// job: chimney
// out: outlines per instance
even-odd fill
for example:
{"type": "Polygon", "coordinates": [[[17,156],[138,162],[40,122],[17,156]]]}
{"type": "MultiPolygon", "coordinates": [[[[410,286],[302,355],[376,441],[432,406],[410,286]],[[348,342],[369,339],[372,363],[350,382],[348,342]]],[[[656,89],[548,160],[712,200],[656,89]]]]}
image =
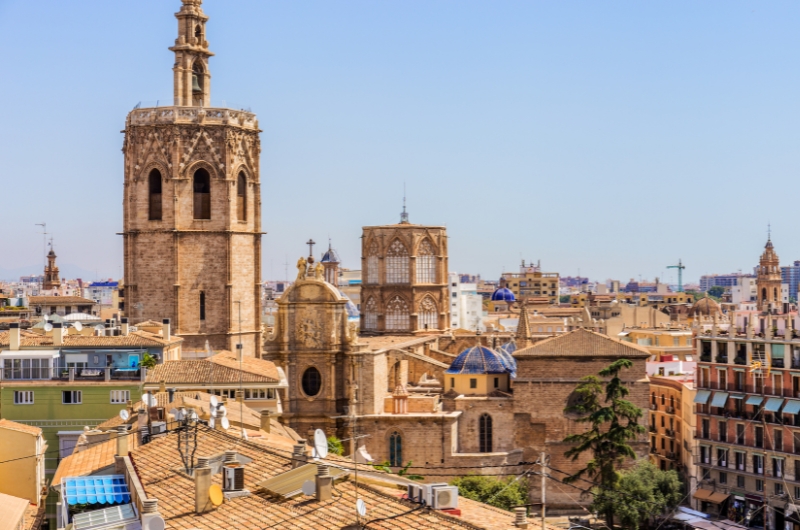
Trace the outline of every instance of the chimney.
{"type": "Polygon", "coordinates": [[[163,393],[167,391],[166,387],[165,380],[161,380],[159,383],[159,387],[158,391],[159,393],[163,393]]]}
{"type": "Polygon", "coordinates": [[[63,323],[53,323],[52,338],[53,336],[53,346],[63,346],[63,323]]]}
{"type": "Polygon", "coordinates": [[[514,510],[515,517],[514,526],[519,528],[528,529],[527,511],[527,507],[515,507],[514,510]]]}
{"type": "Polygon", "coordinates": [[[195,514],[201,514],[207,512],[213,509],[213,505],[209,498],[209,491],[211,484],[211,470],[208,457],[198,457],[197,465],[194,469],[195,495],[195,514]]]}
{"type": "Polygon", "coordinates": [[[165,340],[169,340],[169,339],[171,335],[170,323],[170,319],[166,318],[162,320],[162,338],[165,340]]]}
{"type": "Polygon", "coordinates": [[[236,390],[235,395],[235,401],[239,403],[243,403],[244,401],[244,391],[242,390],[236,390]]]}
{"type": "Polygon", "coordinates": [[[295,468],[299,467],[303,465],[307,462],[306,447],[306,439],[299,439],[293,447],[292,460],[292,467],[295,468]]]}
{"type": "Polygon", "coordinates": [[[117,444],[116,456],[122,457],[127,456],[129,451],[128,446],[128,431],[126,425],[122,425],[117,427],[117,431],[116,446],[117,444]]]}
{"type": "Polygon", "coordinates": [[[171,388],[169,389],[168,390],[168,397],[169,403],[172,403],[174,401],[174,397],[176,390],[175,388],[171,388]]]}
{"type": "Polygon", "coordinates": [[[271,425],[270,410],[262,410],[260,418],[260,426],[261,430],[267,433],[271,433],[271,425]]]}
{"type": "Polygon", "coordinates": [[[145,499],[142,499],[141,522],[141,528],[149,528],[164,527],[165,523],[163,518],[158,511],[158,500],[154,498],[149,498],[145,499]]]}
{"type": "Polygon", "coordinates": [[[327,501],[332,499],[332,478],[330,475],[328,465],[319,465],[317,470],[316,481],[316,497],[317,501],[327,501]]]}
{"type": "Polygon", "coordinates": [[[20,324],[16,322],[10,324],[9,332],[10,350],[20,350],[20,324]]]}
{"type": "Polygon", "coordinates": [[[121,320],[121,333],[124,337],[129,335],[129,322],[127,317],[123,317],[121,320]]]}

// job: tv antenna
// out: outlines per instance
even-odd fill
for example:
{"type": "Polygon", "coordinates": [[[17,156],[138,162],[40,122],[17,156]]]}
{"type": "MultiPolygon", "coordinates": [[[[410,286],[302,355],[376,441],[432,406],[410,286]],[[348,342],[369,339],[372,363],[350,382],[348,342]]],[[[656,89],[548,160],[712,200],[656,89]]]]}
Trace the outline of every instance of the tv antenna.
{"type": "MultiPolygon", "coordinates": [[[[46,222],[41,223],[36,223],[36,226],[41,226],[43,231],[43,272],[47,265],[47,249],[46,251],[47,243],[47,237],[48,233],[46,230],[46,222]]],[[[42,276],[42,287],[43,289],[44,276],[42,276]]]]}

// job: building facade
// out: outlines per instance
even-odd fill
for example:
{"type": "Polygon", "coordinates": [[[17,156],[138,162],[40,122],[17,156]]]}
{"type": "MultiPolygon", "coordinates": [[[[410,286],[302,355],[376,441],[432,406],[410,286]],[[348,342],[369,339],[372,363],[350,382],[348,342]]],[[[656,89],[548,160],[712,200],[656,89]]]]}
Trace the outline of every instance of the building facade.
{"type": "Polygon", "coordinates": [[[477,293],[477,284],[473,283],[462,283],[459,274],[450,272],[448,289],[449,295],[451,327],[454,329],[463,329],[472,331],[485,330],[485,326],[483,323],[483,297],[477,293]]]}
{"type": "Polygon", "coordinates": [[[787,285],[790,299],[790,301],[797,302],[798,298],[798,288],[800,285],[800,261],[794,261],[793,265],[781,267],[781,275],[783,284],[787,285]]]}
{"type": "Polygon", "coordinates": [[[503,273],[502,277],[505,281],[505,286],[512,291],[517,299],[536,297],[546,297],[549,304],[557,304],[559,301],[559,289],[560,281],[558,273],[548,272],[542,272],[540,265],[528,264],[523,260],[521,264],[519,273],[503,273]]]}
{"type": "Polygon", "coordinates": [[[368,226],[363,228],[362,243],[361,330],[366,333],[410,333],[450,329],[450,303],[448,299],[448,257],[446,228],[439,226],[427,226],[410,224],[406,219],[399,224],[383,226],[368,226]]]}
{"type": "Polygon", "coordinates": [[[241,338],[246,355],[259,355],[261,344],[260,300],[261,278],[261,212],[259,162],[260,144],[258,122],[254,114],[240,110],[210,107],[210,73],[208,61],[212,55],[205,37],[208,17],[203,13],[200,0],[185,0],[178,14],[178,37],[170,50],[174,52],[174,107],[136,108],[127,116],[124,145],[124,212],[123,225],[126,313],[139,320],[170,317],[176,334],[184,338],[188,349],[202,349],[207,340],[213,349],[233,350],[241,338]]]}

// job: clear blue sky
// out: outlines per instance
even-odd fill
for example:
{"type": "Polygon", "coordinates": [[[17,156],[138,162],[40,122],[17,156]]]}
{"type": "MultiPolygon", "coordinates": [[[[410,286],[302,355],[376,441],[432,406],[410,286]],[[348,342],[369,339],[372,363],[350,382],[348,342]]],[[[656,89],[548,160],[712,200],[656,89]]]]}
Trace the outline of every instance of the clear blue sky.
{"type": "MultiPolygon", "coordinates": [[[[265,279],[283,277],[284,261],[295,262],[309,237],[325,243],[330,234],[347,267],[360,267],[360,226],[397,222],[406,181],[411,222],[448,225],[451,270],[494,276],[517,267],[520,259],[541,259],[545,269],[597,278],[672,277],[663,267],[683,257],[687,277],[751,268],[757,262],[771,221],[775,246],[784,264],[800,257],[797,218],[800,159],[800,2],[720,1],[586,2],[435,1],[321,1],[207,0],[213,102],[252,107],[262,125],[262,174],[265,279]]],[[[54,235],[61,265],[118,277],[121,263],[122,134],[126,114],[138,101],[170,100],[174,41],[179,0],[98,1],[0,0],[0,161],[3,219],[0,271],[41,265],[42,239],[34,223],[46,221],[54,235]]]]}

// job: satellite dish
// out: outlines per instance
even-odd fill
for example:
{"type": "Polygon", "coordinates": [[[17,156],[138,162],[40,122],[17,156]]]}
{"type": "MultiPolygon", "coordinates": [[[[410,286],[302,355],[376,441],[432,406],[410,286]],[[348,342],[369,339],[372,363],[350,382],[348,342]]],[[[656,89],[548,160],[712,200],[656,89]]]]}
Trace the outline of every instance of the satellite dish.
{"type": "Polygon", "coordinates": [[[217,407],[218,403],[218,400],[216,396],[211,394],[210,401],[211,406],[216,407],[217,407]]]}
{"type": "Polygon", "coordinates": [[[218,506],[222,504],[223,500],[223,493],[220,485],[216,484],[212,484],[209,489],[209,499],[214,506],[218,506]]]}
{"type": "Polygon", "coordinates": [[[74,322],[73,326],[75,330],[80,331],[83,329],[83,325],[79,322],[74,322]]]}
{"type": "Polygon", "coordinates": [[[189,416],[190,420],[193,421],[197,421],[198,419],[198,415],[196,411],[192,410],[189,416]]]}
{"type": "Polygon", "coordinates": [[[366,506],[365,502],[361,499],[356,500],[356,508],[358,515],[362,517],[366,515],[366,506]]]}
{"type": "Polygon", "coordinates": [[[53,325],[48,322],[48,323],[45,324],[44,327],[45,332],[49,332],[53,330],[53,325]]]}
{"type": "Polygon", "coordinates": [[[227,417],[223,417],[221,420],[221,425],[223,429],[227,430],[230,428],[230,424],[228,419],[227,417]]]}
{"type": "Polygon", "coordinates": [[[225,406],[221,404],[217,406],[217,412],[222,414],[223,416],[223,417],[227,415],[227,410],[225,406]]]}
{"type": "Polygon", "coordinates": [[[157,403],[156,399],[153,395],[148,392],[149,393],[145,393],[142,397],[144,403],[149,407],[155,407],[157,403]]]}
{"type": "Polygon", "coordinates": [[[123,421],[127,421],[129,419],[130,415],[128,411],[129,410],[123,409],[119,412],[119,416],[123,421]]]}
{"type": "Polygon", "coordinates": [[[302,485],[301,489],[304,495],[309,496],[315,495],[316,491],[316,486],[315,482],[310,480],[306,480],[302,485]]]}
{"type": "Polygon", "coordinates": [[[327,457],[328,453],[328,443],[327,438],[325,434],[321,429],[317,429],[314,434],[314,458],[319,459],[323,459],[327,457]]]}
{"type": "Polygon", "coordinates": [[[209,419],[208,424],[209,428],[214,429],[215,427],[215,419],[213,416],[209,419]]]}
{"type": "Polygon", "coordinates": [[[44,318],[45,323],[46,322],[49,320],[49,316],[48,315],[44,315],[43,320],[44,318]]]}

